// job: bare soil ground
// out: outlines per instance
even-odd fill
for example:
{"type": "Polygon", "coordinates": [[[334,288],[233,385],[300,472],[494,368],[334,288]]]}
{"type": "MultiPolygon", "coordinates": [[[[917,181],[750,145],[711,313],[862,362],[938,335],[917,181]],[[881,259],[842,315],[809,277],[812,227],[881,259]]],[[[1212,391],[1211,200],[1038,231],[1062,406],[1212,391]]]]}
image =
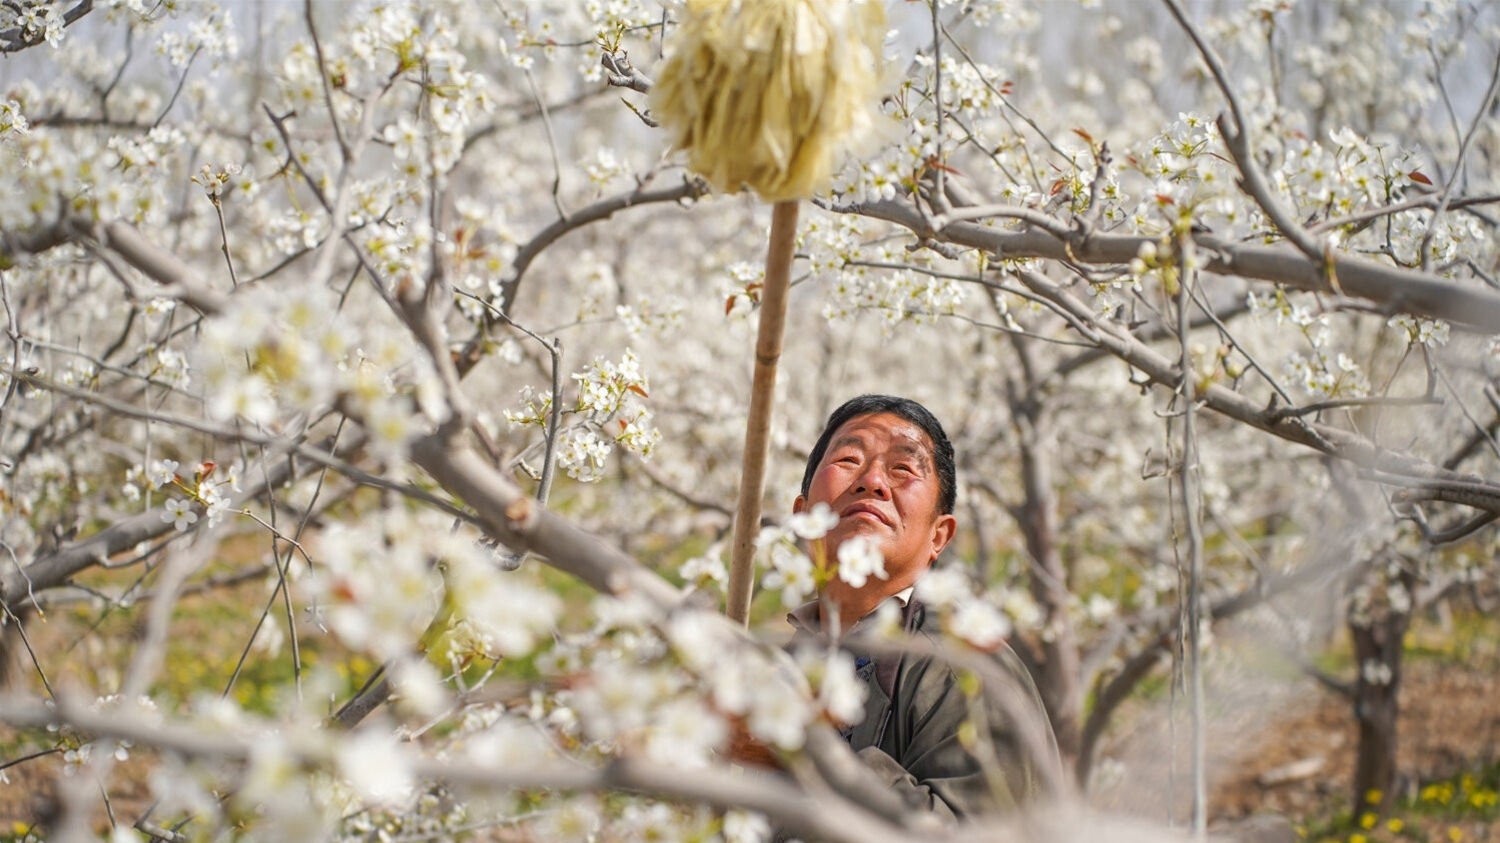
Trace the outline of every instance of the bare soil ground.
{"type": "MultiPolygon", "coordinates": [[[[1356,724],[1350,702],[1311,679],[1279,670],[1246,669],[1243,655],[1230,655],[1209,666],[1206,744],[1210,824],[1274,811],[1300,826],[1350,810],[1357,737],[1356,724]]],[[[1408,656],[1400,695],[1401,715],[1398,745],[1399,797],[1415,797],[1424,784],[1492,766],[1500,757],[1500,645],[1488,623],[1462,657],[1453,654],[1408,656]]],[[[1089,801],[1107,811],[1185,825],[1191,812],[1191,722],[1180,699],[1134,700],[1115,726],[1089,801]]],[[[1400,835],[1391,833],[1382,826],[1368,836],[1372,843],[1388,839],[1450,841],[1500,841],[1500,822],[1458,822],[1427,818],[1397,809],[1408,825],[1400,835]]],[[[1252,632],[1242,650],[1256,650],[1252,632]]]]}
{"type": "MultiPolygon", "coordinates": [[[[1260,810],[1274,810],[1290,816],[1302,816],[1332,801],[1342,805],[1350,804],[1356,739],[1353,715],[1347,703],[1331,692],[1316,690],[1306,699],[1283,712],[1273,730],[1214,791],[1212,802],[1225,817],[1242,816],[1260,810]],[[1295,776],[1299,763],[1307,775],[1295,776]],[[1276,781],[1289,774],[1292,780],[1276,781]]],[[[1414,795],[1423,782],[1447,777],[1493,763],[1500,754],[1500,675],[1488,668],[1418,661],[1408,666],[1402,689],[1398,761],[1407,795],[1414,795]]]]}

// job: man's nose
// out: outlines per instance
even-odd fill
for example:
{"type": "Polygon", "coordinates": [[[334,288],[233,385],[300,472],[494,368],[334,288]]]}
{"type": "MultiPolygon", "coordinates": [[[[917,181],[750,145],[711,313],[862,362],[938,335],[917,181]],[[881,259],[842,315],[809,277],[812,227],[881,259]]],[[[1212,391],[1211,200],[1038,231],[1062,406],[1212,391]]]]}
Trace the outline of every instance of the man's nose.
{"type": "Polygon", "coordinates": [[[870,494],[880,498],[885,498],[889,496],[889,484],[883,467],[877,462],[870,462],[855,480],[855,491],[859,493],[870,494]]]}

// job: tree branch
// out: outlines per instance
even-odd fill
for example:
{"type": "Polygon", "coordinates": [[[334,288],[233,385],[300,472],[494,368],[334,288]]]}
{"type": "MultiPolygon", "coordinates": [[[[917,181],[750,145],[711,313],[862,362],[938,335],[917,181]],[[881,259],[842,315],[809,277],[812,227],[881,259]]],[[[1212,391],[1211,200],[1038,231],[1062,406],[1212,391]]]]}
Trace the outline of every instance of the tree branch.
{"type": "MultiPolygon", "coordinates": [[[[1199,269],[1214,274],[1267,281],[1302,290],[1364,298],[1381,306],[1384,311],[1404,312],[1443,320],[1488,334],[1500,333],[1500,293],[1489,289],[1466,287],[1436,276],[1394,267],[1356,256],[1343,255],[1338,263],[1337,286],[1331,283],[1321,258],[1314,260],[1286,246],[1262,246],[1225,240],[1206,233],[1193,235],[1204,263],[1199,269]]],[[[1038,258],[1082,264],[1125,264],[1138,255],[1142,243],[1156,243],[1155,237],[1096,234],[1076,244],[1041,230],[1003,231],[969,222],[951,222],[940,232],[932,231],[917,210],[905,201],[893,199],[831,207],[834,212],[859,214],[904,226],[923,238],[984,250],[1002,259],[1038,258]]]]}

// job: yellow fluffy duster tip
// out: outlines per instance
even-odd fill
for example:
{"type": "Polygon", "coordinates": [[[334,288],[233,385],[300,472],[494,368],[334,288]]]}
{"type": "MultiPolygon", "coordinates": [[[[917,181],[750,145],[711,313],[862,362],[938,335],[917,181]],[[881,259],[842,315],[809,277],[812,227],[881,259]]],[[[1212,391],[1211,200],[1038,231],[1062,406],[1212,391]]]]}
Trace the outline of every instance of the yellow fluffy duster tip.
{"type": "Polygon", "coordinates": [[[731,193],[747,185],[767,201],[804,199],[825,191],[845,152],[871,134],[879,92],[880,60],[885,32],[881,0],[687,0],[681,23],[669,43],[670,54],[651,92],[652,115],[671,135],[674,147],[688,152],[690,168],[704,176],[718,190],[731,193]]]}

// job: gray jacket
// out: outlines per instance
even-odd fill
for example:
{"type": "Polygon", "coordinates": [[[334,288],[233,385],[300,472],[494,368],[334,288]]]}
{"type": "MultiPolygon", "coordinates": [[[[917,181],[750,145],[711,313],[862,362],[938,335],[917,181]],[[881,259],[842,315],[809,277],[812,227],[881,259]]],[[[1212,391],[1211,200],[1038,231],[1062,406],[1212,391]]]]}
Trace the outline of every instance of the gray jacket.
{"type": "MultiPolygon", "coordinates": [[[[1003,644],[991,655],[993,668],[979,685],[959,679],[966,671],[957,671],[939,655],[877,655],[859,658],[857,672],[868,688],[864,719],[844,732],[860,759],[913,807],[929,810],[946,821],[988,813],[1010,812],[1043,796],[1042,764],[1059,767],[1056,743],[1034,682],[1014,652],[1003,644]],[[1017,715],[1030,721],[1044,758],[1026,751],[1017,715]]],[[[902,610],[907,633],[933,647],[942,646],[939,618],[913,598],[902,610]]],[[[819,606],[815,601],[798,608],[788,618],[796,630],[792,644],[819,636],[819,606]]],[[[863,620],[846,635],[850,650],[858,653],[857,639],[863,620]]]]}

